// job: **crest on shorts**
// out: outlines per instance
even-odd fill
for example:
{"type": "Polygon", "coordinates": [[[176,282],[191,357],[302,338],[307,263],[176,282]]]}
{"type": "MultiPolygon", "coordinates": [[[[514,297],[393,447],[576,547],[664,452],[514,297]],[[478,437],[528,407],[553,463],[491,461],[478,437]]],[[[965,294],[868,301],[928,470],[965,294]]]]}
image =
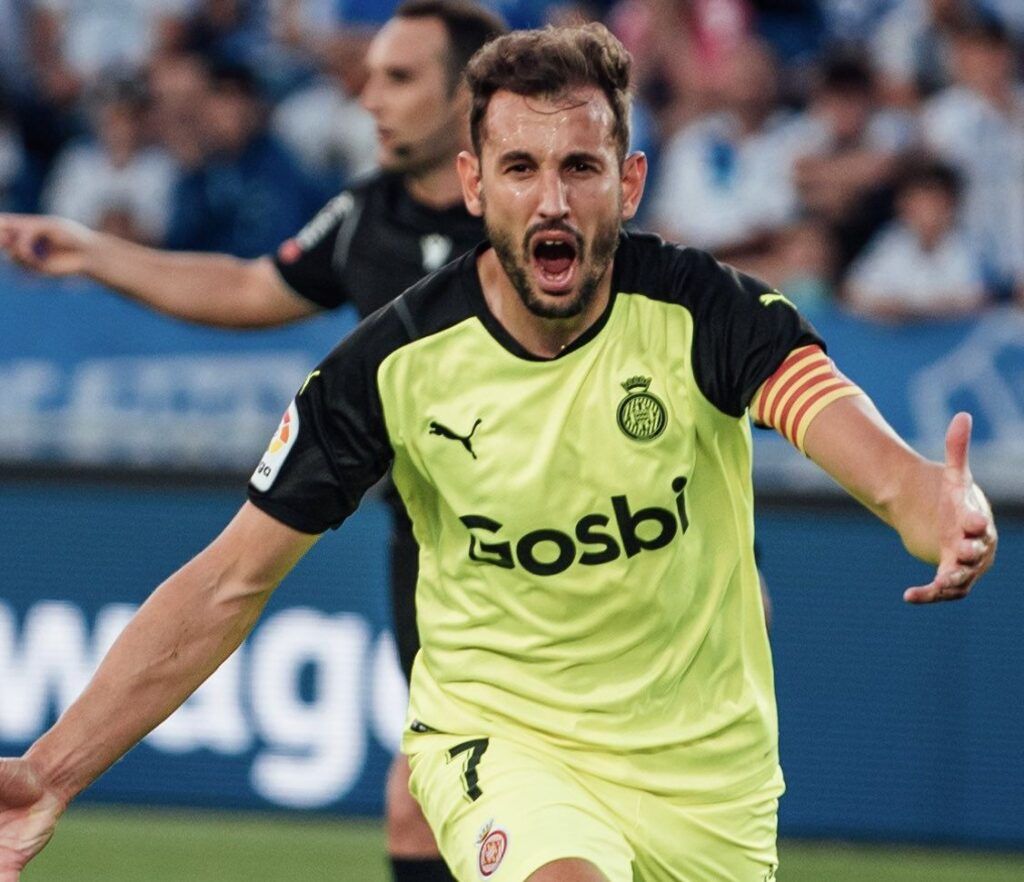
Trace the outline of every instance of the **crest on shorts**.
{"type": "Polygon", "coordinates": [[[494,825],[493,818],[482,827],[477,837],[478,851],[478,869],[481,877],[488,878],[498,869],[508,849],[508,834],[502,829],[494,825]]]}
{"type": "Polygon", "coordinates": [[[648,391],[651,381],[651,377],[635,376],[629,378],[621,384],[626,391],[626,396],[620,403],[617,410],[617,418],[618,426],[627,437],[640,441],[652,440],[663,434],[667,421],[666,408],[659,398],[648,391]]]}

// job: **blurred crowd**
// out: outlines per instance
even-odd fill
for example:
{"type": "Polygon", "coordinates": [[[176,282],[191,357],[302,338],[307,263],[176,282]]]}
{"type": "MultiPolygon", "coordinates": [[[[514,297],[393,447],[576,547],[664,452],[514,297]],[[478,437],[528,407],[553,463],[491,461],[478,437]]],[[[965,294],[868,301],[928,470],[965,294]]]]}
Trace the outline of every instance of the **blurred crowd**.
{"type": "MultiPolygon", "coordinates": [[[[641,224],[764,277],[808,311],[837,300],[864,316],[891,321],[970,314],[996,303],[1024,301],[1024,0],[501,0],[494,4],[514,27],[597,18],[607,24],[634,54],[636,77],[634,142],[653,162],[641,224]]],[[[346,183],[373,169],[375,123],[358,102],[367,41],[396,5],[388,0],[0,0],[0,210],[54,213],[142,243],[252,257],[275,250],[346,183]]]]}

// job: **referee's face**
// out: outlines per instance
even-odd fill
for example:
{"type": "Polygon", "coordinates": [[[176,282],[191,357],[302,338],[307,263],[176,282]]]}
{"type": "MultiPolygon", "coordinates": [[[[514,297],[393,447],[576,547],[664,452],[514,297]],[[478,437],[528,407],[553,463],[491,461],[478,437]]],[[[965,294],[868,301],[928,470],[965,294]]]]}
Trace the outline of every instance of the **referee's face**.
{"type": "Polygon", "coordinates": [[[472,214],[483,216],[491,244],[513,288],[533,315],[549,319],[568,318],[601,310],[608,295],[611,264],[622,222],[634,216],[642,192],[646,166],[643,154],[632,154],[620,163],[614,133],[614,113],[600,88],[590,86],[560,96],[524,96],[503,90],[496,92],[489,102],[482,129],[481,157],[461,152],[458,163],[467,206],[472,214]]]}
{"type": "Polygon", "coordinates": [[[465,98],[461,92],[452,95],[447,63],[448,37],[441,20],[434,18],[398,18],[390,20],[371,42],[366,58],[368,78],[361,95],[361,102],[376,120],[378,140],[378,162],[382,169],[415,175],[429,172],[446,163],[451,163],[466,141],[467,122],[465,98]]]}

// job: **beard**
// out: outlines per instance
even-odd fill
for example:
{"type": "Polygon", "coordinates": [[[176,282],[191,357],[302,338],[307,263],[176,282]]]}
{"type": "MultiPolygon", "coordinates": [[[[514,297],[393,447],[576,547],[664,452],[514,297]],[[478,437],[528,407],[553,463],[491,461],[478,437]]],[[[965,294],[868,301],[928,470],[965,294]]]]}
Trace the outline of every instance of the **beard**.
{"type": "Polygon", "coordinates": [[[485,212],[484,219],[487,236],[505,272],[524,305],[533,314],[544,319],[564,319],[579,315],[590,305],[617,249],[620,223],[617,219],[599,225],[589,249],[580,232],[561,221],[536,224],[527,229],[521,242],[517,244],[511,234],[489,223],[485,212]],[[581,277],[576,291],[558,295],[544,295],[535,288],[529,272],[531,238],[543,231],[559,231],[569,233],[576,241],[576,258],[579,262],[581,277]]]}

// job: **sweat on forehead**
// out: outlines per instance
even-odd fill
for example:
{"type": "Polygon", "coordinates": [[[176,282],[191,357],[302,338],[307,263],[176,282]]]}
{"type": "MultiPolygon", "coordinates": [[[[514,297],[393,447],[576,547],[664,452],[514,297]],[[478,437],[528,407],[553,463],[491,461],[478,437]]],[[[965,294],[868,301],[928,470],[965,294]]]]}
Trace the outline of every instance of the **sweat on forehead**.
{"type": "Polygon", "coordinates": [[[583,141],[593,150],[598,141],[615,152],[616,148],[614,115],[602,93],[592,85],[581,88],[541,94],[521,94],[504,90],[493,95],[480,126],[481,148],[505,150],[516,146],[527,134],[532,139],[540,135],[545,143],[553,140],[562,141],[567,138],[583,147],[583,141]]]}

